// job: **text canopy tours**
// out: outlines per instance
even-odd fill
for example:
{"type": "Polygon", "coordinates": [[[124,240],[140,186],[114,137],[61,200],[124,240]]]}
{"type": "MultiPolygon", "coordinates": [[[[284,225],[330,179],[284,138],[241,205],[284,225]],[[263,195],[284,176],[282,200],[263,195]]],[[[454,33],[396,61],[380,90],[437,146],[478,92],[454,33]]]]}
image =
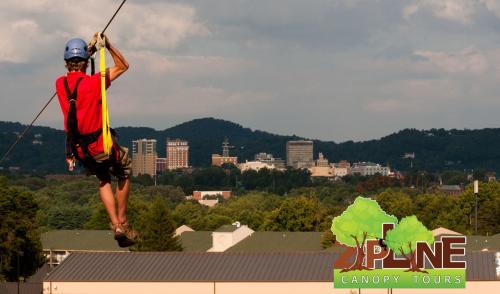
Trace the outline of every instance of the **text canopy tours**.
{"type": "Polygon", "coordinates": [[[465,246],[466,240],[465,236],[443,236],[440,241],[435,241],[432,233],[414,216],[403,217],[399,222],[395,216],[389,215],[383,210],[375,200],[358,196],[354,202],[340,215],[333,219],[331,229],[338,242],[345,247],[345,251],[337,260],[334,265],[334,288],[465,288],[465,246]]]}

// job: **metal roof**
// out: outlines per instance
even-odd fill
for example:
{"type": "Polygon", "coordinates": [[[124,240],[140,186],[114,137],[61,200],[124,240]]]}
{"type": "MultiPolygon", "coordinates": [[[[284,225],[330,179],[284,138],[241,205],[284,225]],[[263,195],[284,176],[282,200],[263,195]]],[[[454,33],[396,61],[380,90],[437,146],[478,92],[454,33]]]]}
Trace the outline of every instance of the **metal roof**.
{"type": "Polygon", "coordinates": [[[466,255],[467,268],[466,277],[466,281],[491,281],[500,280],[500,276],[497,276],[496,261],[494,252],[484,252],[476,251],[474,252],[468,252],[466,255]]]}
{"type": "Polygon", "coordinates": [[[500,251],[500,236],[498,233],[497,235],[489,236],[467,236],[467,240],[466,249],[468,251],[500,251]]]}
{"type": "Polygon", "coordinates": [[[254,232],[253,234],[226,250],[226,252],[286,252],[309,251],[323,251],[322,243],[321,245],[323,232],[254,232]]]}
{"type": "MultiPolygon", "coordinates": [[[[332,264],[339,254],[325,251],[321,252],[257,253],[195,253],[173,252],[116,252],[94,253],[73,253],[54,270],[49,275],[45,280],[55,282],[59,281],[74,282],[82,281],[91,282],[120,282],[124,281],[141,282],[286,282],[329,282],[333,281],[332,276],[332,264]]],[[[467,254],[467,281],[495,281],[499,280],[496,273],[495,256],[493,252],[472,252],[467,254]]]]}
{"type": "Polygon", "coordinates": [[[114,239],[113,232],[110,230],[56,230],[43,233],[41,236],[42,246],[44,250],[48,250],[89,251],[128,251],[128,249],[119,247],[114,239]]]}
{"type": "Polygon", "coordinates": [[[111,252],[109,253],[73,253],[51,272],[46,281],[90,281],[98,282],[105,281],[138,281],[201,282],[207,281],[214,282],[263,281],[332,281],[332,264],[338,254],[324,252],[306,253],[197,253],[153,252],[131,252],[127,253],[111,252]]]}
{"type": "Polygon", "coordinates": [[[212,237],[212,232],[208,231],[186,231],[181,234],[179,238],[183,248],[183,252],[205,252],[213,246],[212,237]]]}

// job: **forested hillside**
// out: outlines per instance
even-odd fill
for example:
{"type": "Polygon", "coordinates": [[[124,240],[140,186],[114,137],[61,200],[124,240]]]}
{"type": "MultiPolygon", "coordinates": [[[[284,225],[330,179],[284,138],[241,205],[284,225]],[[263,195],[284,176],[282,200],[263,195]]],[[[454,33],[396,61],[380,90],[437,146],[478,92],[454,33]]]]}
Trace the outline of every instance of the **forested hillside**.
{"type": "MultiPolygon", "coordinates": [[[[402,158],[405,153],[415,153],[415,159],[412,159],[414,168],[431,172],[453,169],[476,169],[481,168],[500,171],[500,129],[460,130],[433,129],[424,131],[413,129],[406,129],[379,139],[361,142],[348,141],[341,143],[314,140],[315,158],[320,151],[331,161],[347,160],[351,162],[362,161],[371,161],[383,164],[388,164],[393,168],[404,171],[410,169],[410,160],[402,158]]],[[[190,164],[194,166],[206,166],[210,164],[211,153],[221,153],[221,144],[225,137],[229,138],[230,142],[234,147],[231,151],[233,155],[237,155],[240,161],[252,159],[255,154],[261,152],[271,153],[276,157],[285,158],[286,141],[301,138],[289,136],[283,136],[246,128],[232,122],[210,118],[193,120],[161,131],[143,127],[123,127],[117,128],[122,144],[130,147],[132,139],[153,138],[157,140],[159,157],[165,156],[165,142],[168,137],[186,139],[190,145],[190,164]]],[[[19,166],[23,169],[47,172],[64,172],[64,135],[62,131],[46,127],[35,127],[21,142],[4,166],[19,166]],[[34,140],[42,141],[42,144],[34,144],[34,140]],[[38,133],[41,138],[35,138],[38,133]]],[[[21,132],[24,126],[18,123],[0,122],[0,154],[4,154],[9,146],[16,138],[15,132],[21,132]]]]}

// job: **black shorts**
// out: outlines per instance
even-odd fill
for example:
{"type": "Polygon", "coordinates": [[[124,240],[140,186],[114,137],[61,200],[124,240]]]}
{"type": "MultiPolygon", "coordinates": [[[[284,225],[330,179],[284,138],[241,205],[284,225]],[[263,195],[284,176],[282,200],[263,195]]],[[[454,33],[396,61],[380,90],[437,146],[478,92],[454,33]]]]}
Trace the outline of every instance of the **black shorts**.
{"type": "Polygon", "coordinates": [[[111,181],[112,176],[116,177],[118,180],[122,180],[130,178],[132,171],[132,161],[129,156],[128,148],[120,146],[116,142],[113,147],[113,151],[111,155],[99,154],[94,157],[94,162],[82,162],[87,171],[87,175],[94,175],[101,181],[111,181]]]}

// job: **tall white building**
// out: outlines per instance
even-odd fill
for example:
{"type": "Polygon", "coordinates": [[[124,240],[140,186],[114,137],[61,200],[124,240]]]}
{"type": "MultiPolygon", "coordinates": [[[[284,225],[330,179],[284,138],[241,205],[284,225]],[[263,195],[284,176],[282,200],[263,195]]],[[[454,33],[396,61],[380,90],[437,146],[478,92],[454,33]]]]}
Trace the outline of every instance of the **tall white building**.
{"type": "Polygon", "coordinates": [[[189,146],[188,142],[184,140],[178,139],[170,140],[172,139],[167,139],[166,147],[167,165],[167,169],[172,170],[180,168],[189,168],[189,146]]]}

